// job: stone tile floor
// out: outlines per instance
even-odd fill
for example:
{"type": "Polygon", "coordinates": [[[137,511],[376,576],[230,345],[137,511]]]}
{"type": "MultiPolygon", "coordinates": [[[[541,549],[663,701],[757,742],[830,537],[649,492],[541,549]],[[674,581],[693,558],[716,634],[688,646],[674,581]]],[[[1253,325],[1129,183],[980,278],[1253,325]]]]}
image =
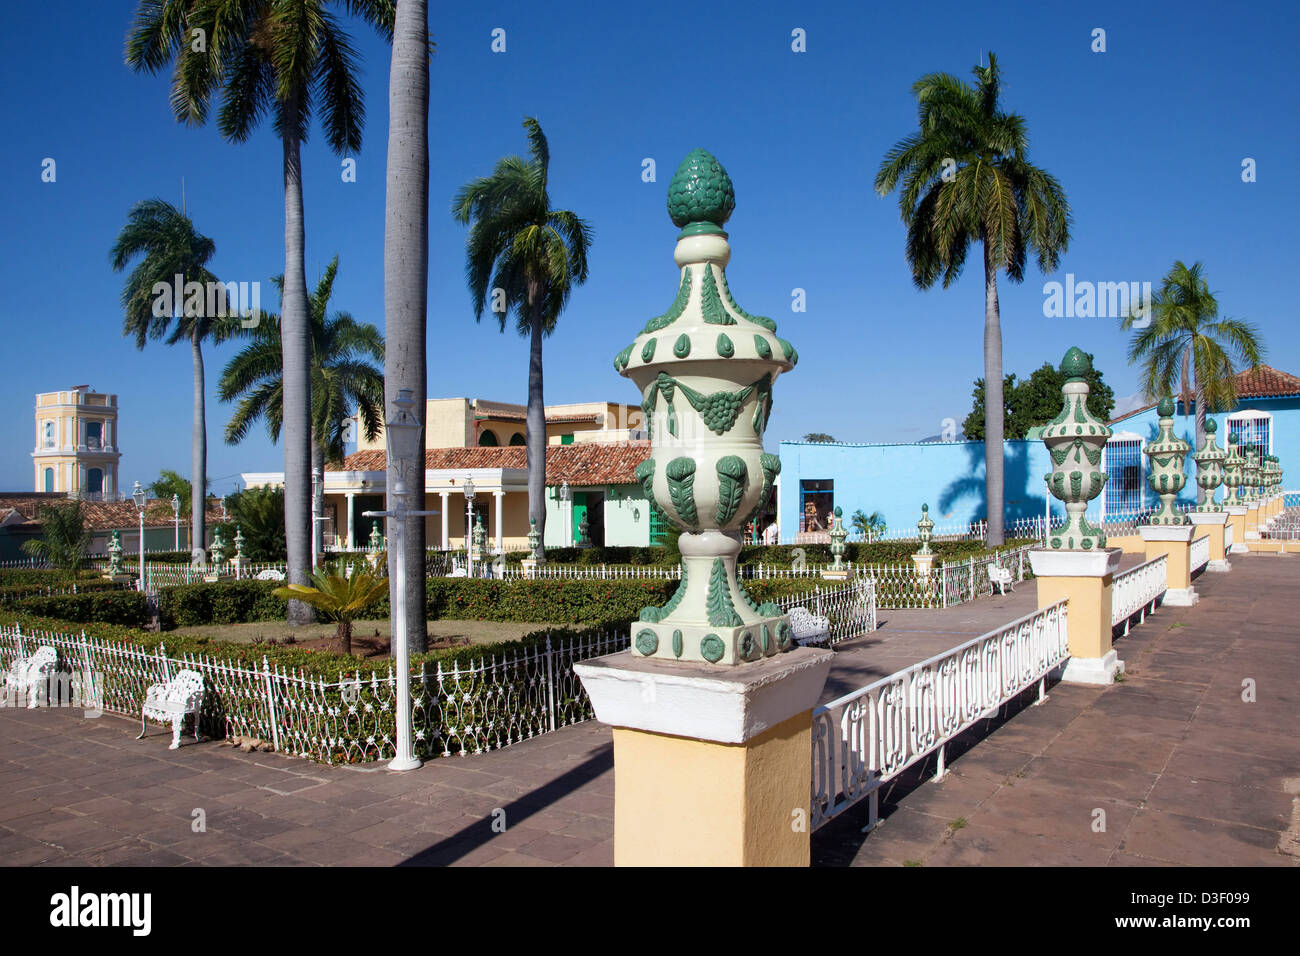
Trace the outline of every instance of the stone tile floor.
{"type": "MultiPolygon", "coordinates": [[[[1251,556],[1235,558],[1233,573],[1199,577],[1200,603],[1192,609],[1163,608],[1116,645],[1128,666],[1128,680],[1104,690],[1057,684],[1042,707],[1025,701],[948,745],[948,777],[932,783],[933,761],[895,780],[882,794],[882,826],[863,836],[864,808],[855,808],[813,836],[815,865],[1296,865],[1300,848],[1300,591],[1300,558],[1251,556]],[[1255,680],[1255,702],[1242,701],[1243,680],[1255,680]]],[[[138,723],[112,715],[86,720],[78,710],[0,710],[0,859],[10,865],[611,865],[613,860],[613,763],[610,729],[592,721],[485,755],[435,760],[411,774],[393,774],[376,765],[330,768],[274,754],[246,753],[213,741],[167,750],[170,734],[159,728],[137,743],[138,723]],[[196,833],[195,810],[202,810],[206,829],[196,833]]],[[[882,630],[842,646],[824,700],[1032,611],[1035,587],[1028,581],[1014,592],[945,611],[881,612],[882,630]]]]}

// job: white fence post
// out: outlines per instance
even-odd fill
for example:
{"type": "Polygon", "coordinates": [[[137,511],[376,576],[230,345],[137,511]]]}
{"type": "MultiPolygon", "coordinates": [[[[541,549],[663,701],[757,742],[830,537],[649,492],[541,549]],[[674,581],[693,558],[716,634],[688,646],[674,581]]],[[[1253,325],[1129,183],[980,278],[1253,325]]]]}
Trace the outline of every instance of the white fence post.
{"type": "Polygon", "coordinates": [[[556,700],[551,638],[548,633],[545,648],[546,672],[546,682],[548,705],[548,725],[550,731],[554,731],[556,727],[556,700]]]}
{"type": "Polygon", "coordinates": [[[280,752],[280,746],[276,713],[276,701],[273,682],[271,676],[268,658],[264,655],[262,668],[266,693],[267,707],[272,733],[273,745],[276,752],[280,752]]]}

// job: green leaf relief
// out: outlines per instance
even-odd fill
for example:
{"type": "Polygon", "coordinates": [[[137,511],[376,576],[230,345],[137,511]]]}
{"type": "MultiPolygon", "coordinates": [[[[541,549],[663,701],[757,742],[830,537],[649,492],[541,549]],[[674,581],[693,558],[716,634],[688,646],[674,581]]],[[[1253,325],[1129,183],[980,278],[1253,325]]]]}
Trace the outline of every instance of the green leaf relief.
{"type": "Polygon", "coordinates": [[[643,362],[649,364],[652,360],[655,352],[657,341],[655,338],[650,338],[644,344],[641,351],[641,358],[643,362]]]}
{"type": "Polygon", "coordinates": [[[658,623],[673,613],[681,603],[687,593],[687,572],[684,564],[682,570],[682,576],[678,588],[666,604],[661,607],[649,606],[642,609],[639,616],[641,622],[658,623]]]}
{"type": "Polygon", "coordinates": [[[744,460],[738,456],[730,455],[719,459],[716,466],[719,482],[719,500],[715,516],[720,526],[727,526],[736,514],[743,498],[747,482],[747,469],[744,460]]]}
{"type": "Polygon", "coordinates": [[[719,356],[725,358],[729,358],[733,356],[735,351],[733,341],[724,333],[720,333],[717,338],[716,343],[716,350],[719,356]]]}
{"type": "Polygon", "coordinates": [[[727,573],[723,560],[715,557],[711,573],[706,603],[708,614],[708,621],[711,626],[726,627],[735,627],[743,625],[743,621],[735,610],[731,598],[727,573]]]}
{"type": "Polygon", "coordinates": [[[778,342],[786,359],[793,365],[797,365],[798,359],[798,353],[794,346],[788,341],[778,337],[778,342]]]}
{"type": "Polygon", "coordinates": [[[707,396],[679,382],[676,383],[696,411],[700,413],[705,425],[712,431],[719,435],[724,435],[732,428],[743,404],[749,397],[756,386],[752,385],[735,392],[715,392],[707,396]]]}
{"type": "Polygon", "coordinates": [[[738,305],[733,296],[725,275],[725,270],[721,273],[722,289],[727,302],[731,309],[737,316],[762,327],[775,334],[777,326],[774,320],[766,317],[751,315],[738,305]]]}
{"type": "Polygon", "coordinates": [[[648,459],[638,464],[635,470],[635,476],[641,485],[645,495],[648,500],[653,502],[653,480],[655,468],[655,463],[653,459],[648,459]]]}
{"type": "Polygon", "coordinates": [[[691,529],[697,529],[699,525],[698,515],[693,493],[693,483],[695,478],[696,466],[694,459],[687,457],[679,457],[670,461],[665,469],[670,499],[682,523],[691,529]]]}
{"type": "Polygon", "coordinates": [[[656,332],[676,321],[683,314],[690,296],[692,282],[690,266],[684,268],[681,282],[675,299],[666,313],[650,320],[642,331],[642,334],[656,332]]]}
{"type": "Polygon", "coordinates": [[[771,346],[766,337],[760,334],[756,334],[753,336],[757,355],[763,359],[769,359],[773,356],[771,346]]]}
{"type": "Polygon", "coordinates": [[[736,321],[724,308],[720,299],[714,277],[712,264],[706,264],[704,280],[702,284],[702,299],[701,304],[704,321],[709,324],[728,325],[735,325],[736,321]]]}
{"type": "Polygon", "coordinates": [[[634,347],[634,343],[629,345],[618,353],[614,360],[614,367],[616,371],[621,372],[627,367],[629,360],[634,347]]]}
{"type": "Polygon", "coordinates": [[[676,340],[673,347],[673,352],[676,357],[680,359],[684,359],[689,355],[691,348],[691,341],[689,335],[682,333],[676,340]]]}

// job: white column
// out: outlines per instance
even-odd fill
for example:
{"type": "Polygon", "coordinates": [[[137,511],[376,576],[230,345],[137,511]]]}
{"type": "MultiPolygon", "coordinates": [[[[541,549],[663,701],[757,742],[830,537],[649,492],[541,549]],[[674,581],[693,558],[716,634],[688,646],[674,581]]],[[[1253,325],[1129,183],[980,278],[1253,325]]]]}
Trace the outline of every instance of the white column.
{"type": "Polygon", "coordinates": [[[494,492],[495,504],[495,522],[496,526],[495,543],[495,553],[503,555],[503,502],[505,494],[503,490],[494,492]]]}
{"type": "Polygon", "coordinates": [[[347,492],[345,496],[346,498],[346,531],[345,548],[350,551],[354,549],[354,516],[355,492],[347,492]]]}
{"type": "Polygon", "coordinates": [[[448,523],[449,519],[448,513],[449,505],[449,491],[440,491],[441,506],[440,508],[441,516],[441,547],[445,550],[449,550],[449,527],[448,523]]]}

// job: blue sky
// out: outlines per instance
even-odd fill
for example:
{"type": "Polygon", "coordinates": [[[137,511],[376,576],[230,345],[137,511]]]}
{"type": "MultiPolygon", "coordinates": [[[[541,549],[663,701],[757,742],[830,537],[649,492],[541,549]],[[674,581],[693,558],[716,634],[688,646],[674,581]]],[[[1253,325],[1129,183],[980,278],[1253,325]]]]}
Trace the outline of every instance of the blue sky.
{"type": "MultiPolygon", "coordinates": [[[[1043,317],[1044,281],[1158,281],[1176,259],[1203,261],[1224,312],[1259,324],[1273,365],[1300,374],[1296,305],[1284,292],[1294,267],[1299,107],[1294,62],[1300,31],[1292,5],[1188,3],[938,3],[910,6],[652,3],[431,5],[438,50],[431,73],[430,396],[477,396],[522,403],[526,390],[526,341],[475,321],[464,280],[464,230],[448,214],[454,190],[508,153],[525,153],[522,116],[537,115],[551,143],[551,200],[589,219],[595,231],[590,272],[545,348],[547,401],[638,400],[633,386],[612,371],[611,357],[674,298],[677,280],[665,188],[679,160],[697,145],[713,151],[736,182],[729,281],[742,307],[775,318],[802,355],[797,370],[779,381],[768,445],[816,430],[846,441],[908,441],[939,433],[943,418],[968,414],[972,380],[982,374],[983,292],[978,253],[954,287],[917,291],[909,279],[896,200],[874,195],[871,181],[885,151],[915,127],[911,82],[940,69],[963,76],[992,48],[1003,68],[1003,106],[1027,117],[1032,159],[1060,178],[1073,208],[1072,240],[1057,274],[1000,283],[1005,371],[1025,374],[1077,343],[1091,352],[1119,397],[1137,390],[1117,320],[1043,317]],[[491,52],[493,29],[506,30],[506,53],[491,52]],[[807,312],[790,311],[795,288],[806,290],[807,312]],[[1257,163],[1257,182],[1242,183],[1242,160],[1257,163]],[[656,160],[657,182],[641,181],[646,157],[656,160]],[[1106,52],[1092,53],[1094,28],[1105,29],[1106,52]],[[795,28],[806,32],[806,53],[790,49],[795,28]]],[[[277,309],[268,279],[284,270],[280,149],[268,124],[243,146],[174,121],[167,102],[169,78],[135,75],[123,65],[123,45],[134,3],[53,1],[10,9],[0,43],[6,140],[0,159],[5,227],[0,237],[5,384],[0,397],[0,490],[30,490],[33,394],[83,383],[120,395],[121,484],[150,481],[166,466],[188,473],[192,385],[189,349],[150,342],[142,352],[121,336],[120,276],[106,255],[133,202],[156,196],[179,203],[183,177],[188,213],[218,245],[213,269],[225,280],[263,282],[263,307],[277,309]],[[58,163],[55,183],[40,181],[45,157],[58,163]]],[[[368,125],[354,183],[342,183],[339,163],[315,129],[304,154],[308,283],[336,253],[342,261],[333,304],[383,327],[383,189],[387,126],[388,49],[357,21],[352,32],[362,63],[368,125]]],[[[282,453],[261,431],[232,449],[220,438],[230,410],[215,399],[215,382],[234,347],[208,348],[209,472],[219,493],[232,491],[238,471],[282,469],[282,453]]]]}

